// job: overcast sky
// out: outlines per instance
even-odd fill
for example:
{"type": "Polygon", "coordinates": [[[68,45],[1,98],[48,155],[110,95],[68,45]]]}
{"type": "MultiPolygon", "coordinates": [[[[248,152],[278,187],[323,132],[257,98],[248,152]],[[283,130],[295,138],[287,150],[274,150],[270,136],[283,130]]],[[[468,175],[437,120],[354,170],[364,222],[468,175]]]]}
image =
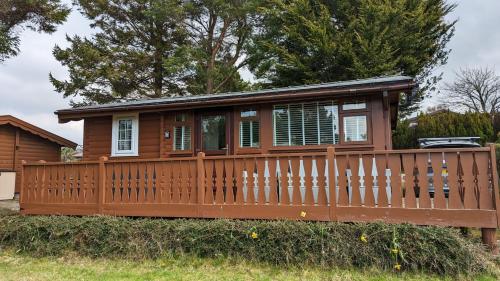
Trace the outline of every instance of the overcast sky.
{"type": "MultiPolygon", "coordinates": [[[[76,142],[82,144],[83,122],[72,122],[64,124],[58,124],[57,119],[53,112],[58,109],[67,108],[70,99],[63,99],[61,95],[55,92],[48,78],[49,71],[60,79],[67,77],[67,71],[52,57],[52,49],[56,44],[63,47],[68,45],[65,39],[66,34],[70,36],[76,34],[84,36],[93,33],[88,25],[89,21],[82,17],[77,11],[73,11],[65,24],[60,27],[56,33],[49,35],[26,31],[21,34],[21,52],[19,56],[8,60],[0,65],[0,115],[10,114],[76,142]]],[[[459,5],[448,20],[458,19],[455,35],[449,44],[452,51],[447,65],[437,70],[444,73],[444,81],[452,81],[456,70],[462,67],[488,66],[497,69],[497,74],[500,70],[500,33],[498,29],[500,25],[500,1],[496,0],[459,1],[459,5]]],[[[433,105],[433,99],[424,102],[425,106],[433,105]]]]}

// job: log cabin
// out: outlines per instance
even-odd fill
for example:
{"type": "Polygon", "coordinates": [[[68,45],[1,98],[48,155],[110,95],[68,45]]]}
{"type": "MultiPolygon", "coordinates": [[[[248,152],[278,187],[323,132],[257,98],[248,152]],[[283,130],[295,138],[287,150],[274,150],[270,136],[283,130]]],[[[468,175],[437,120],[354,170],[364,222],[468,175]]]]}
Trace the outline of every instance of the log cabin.
{"type": "Polygon", "coordinates": [[[77,144],[73,142],[14,117],[9,115],[0,116],[0,172],[16,172],[15,189],[16,194],[20,191],[21,179],[21,164],[23,160],[27,162],[42,161],[59,162],[61,158],[61,148],[66,147],[75,148],[77,144]]]}
{"type": "Polygon", "coordinates": [[[84,120],[83,161],[92,161],[104,156],[112,158],[136,158],[145,159],[195,156],[199,152],[204,152],[207,156],[216,155],[230,155],[325,151],[328,146],[334,145],[337,151],[354,150],[388,150],[392,148],[391,131],[395,127],[398,110],[398,104],[401,94],[411,94],[416,86],[414,79],[406,76],[390,76],[366,79],[290,87],[244,92],[226,93],[196,96],[183,96],[104,104],[55,111],[61,123],[77,120],[84,120]]]}

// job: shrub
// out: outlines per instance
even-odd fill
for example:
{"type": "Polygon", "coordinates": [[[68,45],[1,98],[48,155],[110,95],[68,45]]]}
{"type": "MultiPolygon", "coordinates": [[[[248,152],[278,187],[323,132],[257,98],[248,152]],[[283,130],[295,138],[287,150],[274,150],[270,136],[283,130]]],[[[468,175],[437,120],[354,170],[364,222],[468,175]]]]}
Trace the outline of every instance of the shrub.
{"type": "Polygon", "coordinates": [[[495,143],[495,151],[497,166],[497,170],[499,170],[500,168],[500,143],[495,143]]]}
{"type": "Polygon", "coordinates": [[[396,129],[393,133],[393,146],[398,149],[411,148],[417,148],[418,144],[417,140],[420,138],[441,137],[481,137],[480,143],[484,145],[487,142],[494,141],[495,139],[492,121],[489,115],[484,113],[472,113],[474,112],[459,113],[447,111],[431,114],[425,114],[421,113],[417,118],[417,126],[411,128],[408,119],[398,122],[396,129]]]}
{"type": "Polygon", "coordinates": [[[11,215],[0,217],[0,246],[35,256],[59,256],[72,251],[82,256],[139,259],[159,258],[168,255],[193,255],[201,257],[231,257],[240,258],[277,265],[291,266],[311,265],[323,267],[350,267],[392,269],[396,261],[402,265],[402,270],[419,270],[439,274],[477,273],[488,269],[488,255],[481,246],[461,237],[456,230],[450,228],[430,227],[421,227],[410,225],[390,225],[379,223],[358,224],[291,221],[260,221],[181,219],[165,219],[143,218],[139,219],[99,216],[87,217],[47,216],[26,216],[11,215]],[[393,248],[399,249],[397,255],[390,255],[393,248]],[[366,242],[362,242],[361,236],[366,237],[366,242]]]}

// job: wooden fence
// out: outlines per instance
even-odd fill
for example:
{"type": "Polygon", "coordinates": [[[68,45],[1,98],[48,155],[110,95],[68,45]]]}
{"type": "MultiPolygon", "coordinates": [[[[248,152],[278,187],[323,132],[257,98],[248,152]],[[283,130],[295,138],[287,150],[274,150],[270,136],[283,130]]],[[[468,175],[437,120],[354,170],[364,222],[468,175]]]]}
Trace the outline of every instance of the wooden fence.
{"type": "Polygon", "coordinates": [[[374,221],[379,220],[395,223],[405,222],[426,225],[462,226],[488,228],[497,228],[499,221],[499,193],[494,146],[484,148],[374,151],[335,153],[333,147],[326,153],[307,153],[205,157],[201,152],[197,157],[149,160],[108,160],[104,157],[94,162],[58,163],[35,163],[23,165],[22,188],[20,205],[22,214],[51,214],[82,215],[101,214],[126,216],[226,218],[261,219],[294,219],[328,221],[374,221]]]}

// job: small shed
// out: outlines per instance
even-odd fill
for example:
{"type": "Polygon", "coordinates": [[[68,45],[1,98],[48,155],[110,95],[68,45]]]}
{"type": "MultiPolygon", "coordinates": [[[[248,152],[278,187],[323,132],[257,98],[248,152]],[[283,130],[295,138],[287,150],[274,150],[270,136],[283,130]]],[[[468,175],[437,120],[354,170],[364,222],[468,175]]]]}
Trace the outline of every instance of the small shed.
{"type": "Polygon", "coordinates": [[[21,169],[21,164],[23,160],[30,162],[43,160],[49,162],[59,162],[61,155],[61,147],[67,147],[74,148],[78,145],[73,142],[35,126],[17,118],[9,115],[0,115],[0,172],[16,172],[16,177],[15,192],[18,193],[20,191],[21,177],[20,173],[21,169]]]}

